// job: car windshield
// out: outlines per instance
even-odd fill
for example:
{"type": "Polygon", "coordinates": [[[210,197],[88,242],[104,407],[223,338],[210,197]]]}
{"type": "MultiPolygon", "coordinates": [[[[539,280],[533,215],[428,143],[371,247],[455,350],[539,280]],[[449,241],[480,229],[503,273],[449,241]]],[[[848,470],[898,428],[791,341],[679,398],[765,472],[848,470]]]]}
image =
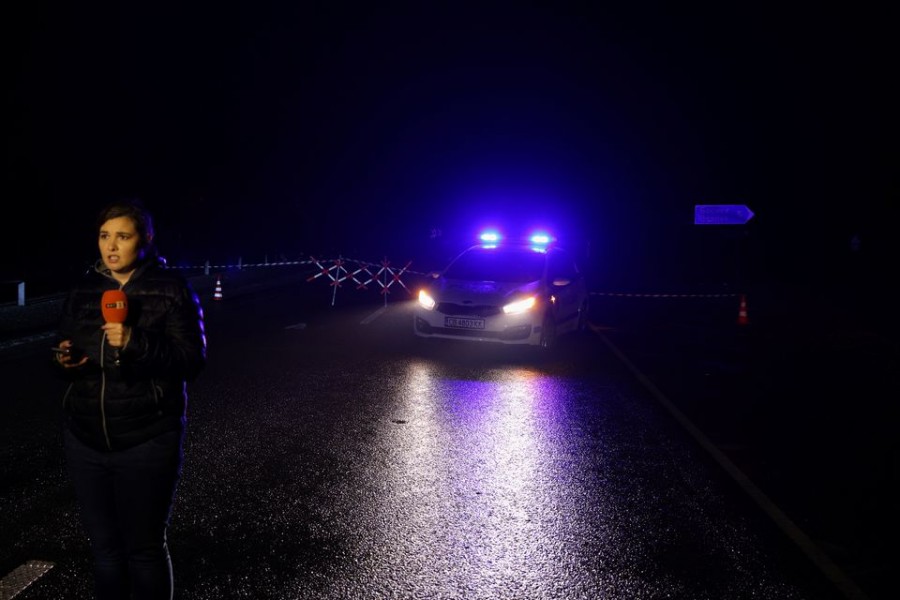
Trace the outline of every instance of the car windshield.
{"type": "Polygon", "coordinates": [[[479,248],[469,249],[449,265],[444,274],[445,278],[475,281],[489,281],[509,283],[524,283],[538,280],[542,277],[546,258],[544,253],[530,249],[510,248],[479,248]]]}

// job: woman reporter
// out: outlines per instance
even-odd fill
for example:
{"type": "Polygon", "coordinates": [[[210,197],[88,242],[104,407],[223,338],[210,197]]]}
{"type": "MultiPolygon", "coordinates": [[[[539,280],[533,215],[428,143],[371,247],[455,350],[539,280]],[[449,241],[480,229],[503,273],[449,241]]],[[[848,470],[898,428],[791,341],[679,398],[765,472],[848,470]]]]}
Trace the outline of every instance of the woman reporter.
{"type": "Polygon", "coordinates": [[[186,425],[187,383],[196,378],[206,364],[206,345],[202,307],[186,278],[166,268],[155,247],[152,216],[138,200],[113,202],[101,211],[97,220],[99,261],[67,295],[59,325],[60,349],[54,361],[59,374],[69,383],[64,396],[64,442],[66,461],[93,556],[96,595],[99,600],[128,598],[167,599],[173,598],[173,575],[166,534],[183,461],[183,437],[186,425]],[[127,300],[124,322],[105,322],[100,300],[108,290],[121,290],[127,300]]]}

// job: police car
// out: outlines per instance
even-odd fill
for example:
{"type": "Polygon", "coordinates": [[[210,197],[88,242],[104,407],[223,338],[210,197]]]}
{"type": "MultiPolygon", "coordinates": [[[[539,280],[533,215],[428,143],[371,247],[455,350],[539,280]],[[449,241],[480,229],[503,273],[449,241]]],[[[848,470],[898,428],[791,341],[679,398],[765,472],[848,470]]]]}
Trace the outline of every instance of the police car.
{"type": "Polygon", "coordinates": [[[481,236],[481,243],[468,248],[451,261],[443,271],[432,274],[431,280],[418,291],[413,327],[415,335],[424,338],[440,338],[536,346],[546,349],[552,348],[560,335],[585,330],[587,326],[589,295],[585,278],[572,255],[554,243],[553,238],[545,234],[535,234],[523,242],[505,241],[495,232],[487,232],[481,236]]]}

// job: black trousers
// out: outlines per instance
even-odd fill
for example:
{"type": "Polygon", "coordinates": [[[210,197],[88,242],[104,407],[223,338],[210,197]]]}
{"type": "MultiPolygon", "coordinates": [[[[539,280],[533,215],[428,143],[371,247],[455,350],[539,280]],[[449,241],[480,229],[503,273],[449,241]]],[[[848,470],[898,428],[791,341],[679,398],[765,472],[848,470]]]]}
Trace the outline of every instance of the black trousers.
{"type": "Polygon", "coordinates": [[[173,597],[173,573],[166,535],[177,485],[181,475],[183,432],[168,432],[135,447],[120,451],[100,452],[86,446],[65,430],[64,441],[68,471],[74,486],[83,525],[89,538],[93,556],[96,596],[98,600],[146,599],[169,600],[173,597]]]}

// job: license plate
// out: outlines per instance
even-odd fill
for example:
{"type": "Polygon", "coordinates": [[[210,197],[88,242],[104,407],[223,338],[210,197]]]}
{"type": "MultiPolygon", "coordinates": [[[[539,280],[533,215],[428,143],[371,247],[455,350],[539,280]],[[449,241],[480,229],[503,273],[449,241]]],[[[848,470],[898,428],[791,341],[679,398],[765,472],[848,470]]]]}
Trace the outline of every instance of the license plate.
{"type": "Polygon", "coordinates": [[[484,319],[476,318],[445,317],[445,326],[449,328],[474,329],[484,329],[485,325],[484,319]]]}

